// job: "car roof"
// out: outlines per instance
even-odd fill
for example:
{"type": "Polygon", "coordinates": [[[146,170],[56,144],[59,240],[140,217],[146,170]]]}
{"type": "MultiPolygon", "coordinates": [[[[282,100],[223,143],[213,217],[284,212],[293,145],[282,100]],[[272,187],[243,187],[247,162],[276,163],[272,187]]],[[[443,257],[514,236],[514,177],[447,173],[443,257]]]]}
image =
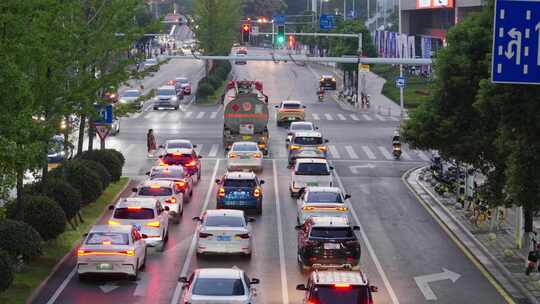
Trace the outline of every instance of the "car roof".
{"type": "Polygon", "coordinates": [[[321,75],[322,78],[333,78],[334,76],[330,74],[324,74],[326,75],[321,75]]]}
{"type": "Polygon", "coordinates": [[[313,216],[309,218],[312,222],[312,226],[319,227],[349,227],[350,225],[348,218],[346,216],[340,217],[342,216],[313,216]]]}
{"type": "Polygon", "coordinates": [[[313,126],[314,124],[313,122],[309,121],[295,121],[297,122],[292,122],[291,121],[290,126],[299,125],[309,125],[313,126]]]}
{"type": "Polygon", "coordinates": [[[285,100],[281,102],[284,104],[302,104],[302,102],[301,101],[293,100],[285,100]]]}
{"type": "Polygon", "coordinates": [[[206,216],[221,216],[240,217],[244,217],[244,212],[243,210],[225,209],[209,209],[211,210],[206,210],[206,216]]]}
{"type": "Polygon", "coordinates": [[[258,146],[257,143],[249,141],[237,141],[239,142],[235,142],[234,141],[233,146],[236,145],[253,145],[258,146]]]}
{"type": "Polygon", "coordinates": [[[188,78],[186,77],[180,76],[182,77],[175,77],[175,80],[188,80],[188,78]]]}
{"type": "Polygon", "coordinates": [[[151,175],[153,173],[161,172],[172,171],[184,172],[184,170],[183,166],[179,165],[169,165],[167,166],[153,166],[150,171],[151,175]]]}
{"type": "Polygon", "coordinates": [[[314,186],[309,186],[307,187],[306,188],[306,192],[328,192],[341,193],[341,189],[337,187],[332,187],[314,186]]]}
{"type": "Polygon", "coordinates": [[[300,158],[302,159],[297,159],[296,162],[297,164],[304,163],[327,163],[327,160],[322,158],[300,158]]]}
{"type": "Polygon", "coordinates": [[[89,233],[102,232],[106,232],[127,233],[131,233],[133,226],[129,225],[96,225],[92,226],[89,232],[89,233]]]}
{"type": "Polygon", "coordinates": [[[295,137],[322,137],[322,133],[317,131],[298,131],[295,133],[295,137]]]}
{"type": "Polygon", "coordinates": [[[137,89],[128,89],[124,91],[124,93],[129,92],[136,92],[141,93],[141,91],[137,89]]]}
{"type": "Polygon", "coordinates": [[[157,89],[159,90],[175,90],[175,87],[174,86],[166,85],[164,86],[162,86],[157,89]]]}
{"type": "Polygon", "coordinates": [[[197,272],[199,279],[200,277],[207,278],[241,278],[243,273],[244,272],[240,269],[230,268],[201,268],[196,270],[196,274],[197,272]]]}
{"type": "Polygon", "coordinates": [[[161,187],[170,187],[172,186],[174,182],[169,180],[152,180],[148,179],[142,182],[141,181],[140,187],[150,187],[154,185],[158,185],[161,187]]]}
{"type": "Polygon", "coordinates": [[[190,140],[186,139],[171,139],[173,140],[168,140],[167,139],[166,144],[169,143],[187,143],[192,144],[192,142],[190,140]]]}
{"type": "Polygon", "coordinates": [[[115,207],[116,208],[141,207],[144,208],[149,208],[153,209],[156,205],[157,199],[148,197],[124,197],[126,198],[121,198],[117,203],[115,207]]]}
{"type": "Polygon", "coordinates": [[[364,286],[368,285],[368,281],[365,275],[360,271],[333,270],[318,270],[311,273],[311,279],[314,284],[326,285],[341,284],[347,284],[364,286]]]}
{"type": "Polygon", "coordinates": [[[229,179],[254,179],[256,178],[256,174],[254,172],[250,171],[246,172],[242,171],[233,171],[225,173],[224,178],[229,179]]]}

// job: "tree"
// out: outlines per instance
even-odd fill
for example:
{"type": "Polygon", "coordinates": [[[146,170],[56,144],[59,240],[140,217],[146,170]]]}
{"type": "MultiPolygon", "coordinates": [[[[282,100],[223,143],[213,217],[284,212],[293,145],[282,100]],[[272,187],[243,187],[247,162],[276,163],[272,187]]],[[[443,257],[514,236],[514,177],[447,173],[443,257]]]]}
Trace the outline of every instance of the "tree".
{"type": "Polygon", "coordinates": [[[271,17],[279,13],[288,7],[284,0],[244,0],[244,15],[247,16],[257,16],[255,17],[262,16],[271,17]]]}
{"type": "Polygon", "coordinates": [[[195,7],[195,11],[198,21],[195,31],[197,38],[200,42],[200,47],[206,55],[224,55],[228,54],[235,38],[239,34],[240,28],[239,24],[241,19],[240,10],[241,4],[239,0],[201,0],[196,2],[195,7]]]}

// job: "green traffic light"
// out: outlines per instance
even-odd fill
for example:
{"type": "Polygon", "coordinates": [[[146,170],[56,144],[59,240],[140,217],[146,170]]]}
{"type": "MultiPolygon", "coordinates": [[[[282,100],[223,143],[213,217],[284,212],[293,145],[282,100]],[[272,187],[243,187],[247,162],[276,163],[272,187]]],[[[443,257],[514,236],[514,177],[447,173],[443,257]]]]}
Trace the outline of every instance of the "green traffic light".
{"type": "Polygon", "coordinates": [[[284,43],[285,39],[284,36],[277,36],[277,42],[280,44],[284,43]]]}

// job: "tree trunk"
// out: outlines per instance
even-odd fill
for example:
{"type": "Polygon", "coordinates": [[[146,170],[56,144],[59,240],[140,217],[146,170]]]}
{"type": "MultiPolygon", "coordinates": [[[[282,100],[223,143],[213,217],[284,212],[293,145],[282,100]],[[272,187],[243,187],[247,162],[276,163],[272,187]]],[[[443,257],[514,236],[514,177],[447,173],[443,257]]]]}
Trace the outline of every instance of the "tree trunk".
{"type": "Polygon", "coordinates": [[[533,232],[533,217],[534,213],[532,208],[529,206],[524,206],[523,211],[524,209],[524,226],[525,234],[530,233],[528,232],[533,232]]]}
{"type": "Polygon", "coordinates": [[[86,116],[85,114],[81,114],[79,128],[78,140],[77,149],[77,155],[79,155],[83,152],[84,132],[85,128],[86,116]]]}
{"type": "Polygon", "coordinates": [[[17,219],[19,214],[22,209],[23,199],[23,188],[24,170],[22,169],[17,169],[16,176],[16,199],[15,218],[17,219]]]}
{"type": "Polygon", "coordinates": [[[89,122],[88,135],[89,139],[88,144],[88,151],[92,151],[93,149],[93,145],[95,133],[95,128],[94,123],[92,118],[89,118],[89,122]]]}

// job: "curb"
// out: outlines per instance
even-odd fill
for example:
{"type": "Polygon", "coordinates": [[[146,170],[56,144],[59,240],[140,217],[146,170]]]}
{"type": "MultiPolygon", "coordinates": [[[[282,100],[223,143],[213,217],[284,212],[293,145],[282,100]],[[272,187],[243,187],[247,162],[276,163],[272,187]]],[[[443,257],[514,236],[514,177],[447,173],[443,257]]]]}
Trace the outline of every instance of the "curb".
{"type": "MultiPolygon", "coordinates": [[[[32,291],[30,295],[25,302],[27,304],[33,303],[36,298],[41,292],[50,280],[55,273],[57,272],[60,267],[68,258],[72,256],[72,254],[76,248],[81,244],[82,238],[74,244],[71,248],[57,263],[49,273],[47,277],[32,291]]],[[[128,187],[132,180],[130,177],[124,187],[119,191],[112,201],[116,202],[120,197],[120,196],[128,187]]],[[[100,220],[108,209],[108,205],[104,207],[104,211],[101,215],[96,221],[97,222],[100,220]]]]}
{"type": "Polygon", "coordinates": [[[533,304],[540,304],[538,300],[514,278],[505,266],[495,258],[483,244],[450,212],[446,206],[440,202],[438,198],[421,183],[418,180],[418,175],[415,181],[446,215],[451,221],[451,223],[446,222],[438,213],[429,202],[424,199],[421,194],[417,192],[408,180],[411,173],[424,169],[427,166],[423,166],[410,169],[402,176],[402,180],[413,194],[420,200],[424,207],[429,209],[446,228],[461,244],[468,252],[503,289],[514,300],[515,295],[508,290],[509,286],[505,286],[496,278],[502,276],[511,284],[513,288],[522,293],[529,302],[533,304]],[[465,244],[470,243],[465,240],[456,233],[457,228],[469,238],[484,256],[480,256],[465,244]],[[493,272],[493,267],[501,273],[499,274],[493,272]]]}

